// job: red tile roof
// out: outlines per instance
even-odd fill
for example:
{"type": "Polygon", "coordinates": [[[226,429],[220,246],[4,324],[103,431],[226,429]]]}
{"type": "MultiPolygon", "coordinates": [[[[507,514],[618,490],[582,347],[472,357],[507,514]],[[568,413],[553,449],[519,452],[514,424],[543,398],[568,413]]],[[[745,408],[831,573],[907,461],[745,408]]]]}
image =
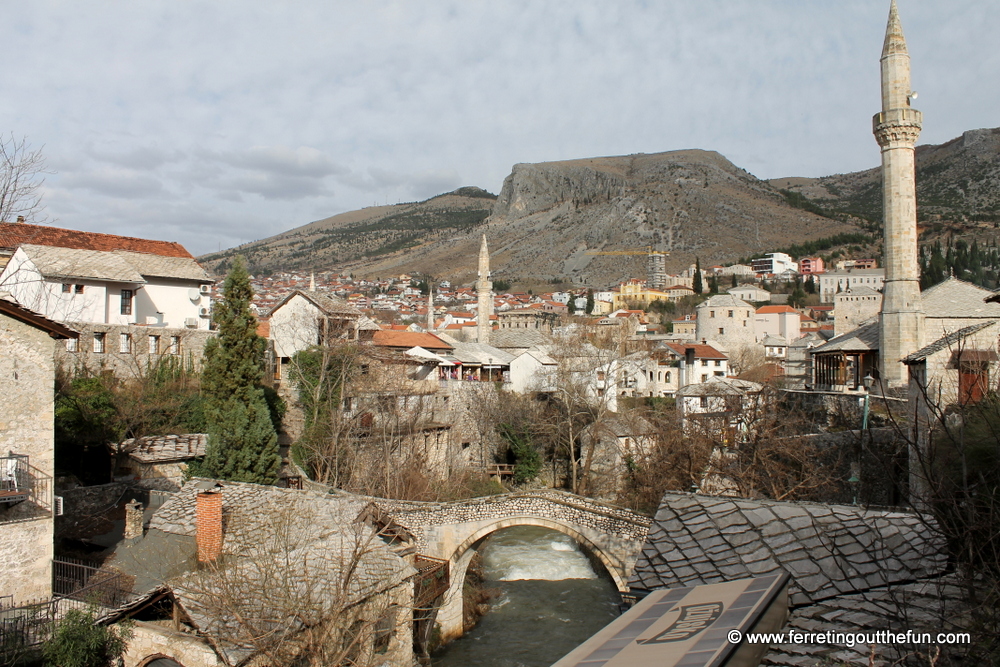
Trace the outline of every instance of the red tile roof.
{"type": "Polygon", "coordinates": [[[22,244],[31,244],[85,250],[105,251],[122,250],[171,257],[192,258],[191,254],[181,245],[175,242],[160,241],[58,228],[26,223],[10,223],[0,222],[0,248],[15,248],[22,244]]]}
{"type": "Polygon", "coordinates": [[[690,343],[692,344],[680,343],[665,343],[665,345],[679,355],[683,357],[687,348],[695,348],[695,358],[700,359],[729,359],[725,354],[706,344],[690,343]]]}
{"type": "Polygon", "coordinates": [[[374,333],[373,341],[375,345],[386,347],[403,348],[407,349],[419,346],[429,350],[438,349],[453,349],[452,346],[430,333],[391,331],[382,330],[374,333]]]}
{"type": "Polygon", "coordinates": [[[772,305],[770,306],[764,306],[757,309],[755,313],[759,314],[793,313],[798,313],[799,311],[787,305],[772,305]]]}

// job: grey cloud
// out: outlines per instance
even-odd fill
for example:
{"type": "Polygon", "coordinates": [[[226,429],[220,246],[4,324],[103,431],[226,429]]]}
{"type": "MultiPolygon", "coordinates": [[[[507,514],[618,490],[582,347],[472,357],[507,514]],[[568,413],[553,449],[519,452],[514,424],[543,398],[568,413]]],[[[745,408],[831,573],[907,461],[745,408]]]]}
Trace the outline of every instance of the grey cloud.
{"type": "Polygon", "coordinates": [[[138,146],[127,150],[118,152],[100,148],[91,148],[88,152],[90,156],[98,160],[118,165],[132,169],[154,170],[168,163],[182,159],[182,155],[177,151],[168,151],[152,146],[138,146]]]}
{"type": "Polygon", "coordinates": [[[160,180],[148,174],[140,173],[125,169],[105,167],[79,171],[64,175],[58,178],[53,186],[72,189],[88,189],[94,192],[110,196],[129,199],[134,198],[151,197],[156,198],[164,196],[166,192],[160,180]]]}
{"type": "Polygon", "coordinates": [[[345,169],[337,165],[318,149],[305,146],[293,149],[283,146],[255,146],[245,150],[221,153],[218,157],[222,161],[234,167],[284,175],[319,178],[333,174],[343,173],[345,169]]]}

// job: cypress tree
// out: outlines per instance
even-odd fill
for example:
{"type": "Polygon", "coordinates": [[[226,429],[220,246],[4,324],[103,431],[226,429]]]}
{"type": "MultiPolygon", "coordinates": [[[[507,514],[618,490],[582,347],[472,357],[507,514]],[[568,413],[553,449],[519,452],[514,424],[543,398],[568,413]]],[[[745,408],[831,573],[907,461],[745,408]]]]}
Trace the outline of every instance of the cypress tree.
{"type": "Polygon", "coordinates": [[[593,289],[588,289],[586,299],[585,310],[586,314],[592,314],[595,306],[595,301],[593,291],[593,289]]]}
{"type": "Polygon", "coordinates": [[[696,257],[695,273],[693,279],[693,283],[692,288],[695,294],[703,294],[703,286],[700,265],[700,258],[696,257]]]}
{"type": "Polygon", "coordinates": [[[264,373],[265,340],[256,334],[257,320],[250,308],[253,293],[244,259],[240,256],[233,264],[224,284],[223,299],[216,304],[213,316],[218,332],[217,336],[206,343],[202,384],[208,421],[208,440],[205,459],[191,472],[208,477],[269,485],[276,481],[280,465],[277,435],[261,384],[264,373]]]}

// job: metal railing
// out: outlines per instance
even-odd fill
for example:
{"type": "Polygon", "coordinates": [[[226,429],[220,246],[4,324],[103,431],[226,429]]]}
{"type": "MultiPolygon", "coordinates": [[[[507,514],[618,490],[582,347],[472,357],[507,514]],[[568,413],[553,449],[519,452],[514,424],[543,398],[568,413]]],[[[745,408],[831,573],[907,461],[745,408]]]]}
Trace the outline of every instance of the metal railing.
{"type": "Polygon", "coordinates": [[[64,558],[53,560],[53,597],[65,600],[68,605],[72,606],[72,601],[79,602],[82,606],[91,605],[114,609],[129,601],[132,597],[130,578],[117,571],[105,569],[80,560],[64,558]]]}
{"type": "Polygon", "coordinates": [[[5,456],[0,456],[0,504],[10,507],[22,502],[29,502],[36,512],[20,512],[11,514],[0,511],[0,523],[38,517],[39,512],[49,516],[52,511],[52,477],[30,465],[29,456],[10,453],[5,456]]]}

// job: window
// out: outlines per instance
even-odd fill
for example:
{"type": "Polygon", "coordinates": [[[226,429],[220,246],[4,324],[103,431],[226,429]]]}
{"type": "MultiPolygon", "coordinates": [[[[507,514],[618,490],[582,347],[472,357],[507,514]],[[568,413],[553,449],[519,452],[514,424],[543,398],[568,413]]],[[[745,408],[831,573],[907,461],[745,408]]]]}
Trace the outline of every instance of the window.
{"type": "Polygon", "coordinates": [[[668,383],[671,381],[671,373],[669,370],[667,373],[666,371],[665,379],[664,381],[668,383]]]}
{"type": "Polygon", "coordinates": [[[720,335],[724,335],[724,328],[720,327],[718,330],[718,332],[720,335]]]}
{"type": "Polygon", "coordinates": [[[156,335],[148,335],[148,354],[159,354],[160,350],[160,336],[156,335]]]}
{"type": "Polygon", "coordinates": [[[132,315],[133,290],[125,289],[121,289],[121,299],[120,314],[125,315],[132,315]]]}
{"type": "Polygon", "coordinates": [[[601,381],[605,380],[605,371],[601,370],[600,370],[598,371],[597,372],[597,381],[601,381]]]}
{"type": "Polygon", "coordinates": [[[721,367],[722,363],[722,361],[720,360],[715,360],[715,366],[720,367],[721,367]]]}
{"type": "Polygon", "coordinates": [[[78,342],[77,338],[66,338],[66,351],[69,352],[74,353],[78,351],[78,342]]]}
{"type": "Polygon", "coordinates": [[[62,284],[61,289],[62,293],[70,293],[71,291],[71,285],[69,284],[64,284],[66,283],[62,284]]]}
{"type": "Polygon", "coordinates": [[[701,396],[700,399],[700,408],[705,409],[709,408],[708,407],[708,397],[706,396],[701,396]]]}
{"type": "Polygon", "coordinates": [[[132,342],[131,335],[127,333],[120,333],[120,339],[119,352],[123,354],[131,353],[132,349],[132,342]]]}
{"type": "Polygon", "coordinates": [[[169,346],[167,350],[167,354],[179,355],[181,351],[181,341],[179,336],[171,336],[169,346]]]}
{"type": "Polygon", "coordinates": [[[76,294],[80,294],[84,293],[84,285],[78,284],[74,286],[74,293],[76,294]]]}
{"type": "Polygon", "coordinates": [[[707,382],[709,376],[706,374],[702,374],[701,378],[701,382],[707,382]]]}
{"type": "Polygon", "coordinates": [[[93,353],[104,353],[105,349],[105,333],[101,332],[95,332],[93,342],[93,353]]]}
{"type": "Polygon", "coordinates": [[[714,374],[715,377],[722,377],[724,376],[724,372],[720,371],[715,371],[714,374]]]}
{"type": "Polygon", "coordinates": [[[729,310],[728,312],[728,316],[729,318],[733,318],[734,316],[734,312],[733,310],[729,310]]]}
{"type": "Polygon", "coordinates": [[[715,316],[715,311],[713,310],[711,311],[710,312],[710,317],[714,318],[715,316]]]}
{"type": "Polygon", "coordinates": [[[702,359],[701,361],[701,365],[704,367],[709,365],[709,361],[706,359],[702,359]]]}

